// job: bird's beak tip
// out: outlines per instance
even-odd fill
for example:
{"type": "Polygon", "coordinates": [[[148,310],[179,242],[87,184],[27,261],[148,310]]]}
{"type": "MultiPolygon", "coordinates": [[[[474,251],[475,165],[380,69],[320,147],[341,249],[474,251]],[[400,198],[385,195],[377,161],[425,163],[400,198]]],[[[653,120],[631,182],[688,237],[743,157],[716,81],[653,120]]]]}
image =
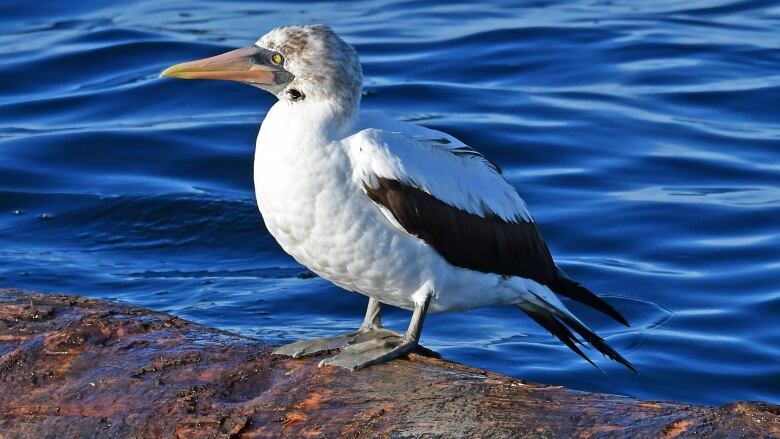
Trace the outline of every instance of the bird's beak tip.
{"type": "Polygon", "coordinates": [[[164,70],[160,73],[158,77],[161,78],[173,78],[180,77],[176,74],[182,69],[178,68],[182,65],[178,64],[169,67],[164,70]]]}

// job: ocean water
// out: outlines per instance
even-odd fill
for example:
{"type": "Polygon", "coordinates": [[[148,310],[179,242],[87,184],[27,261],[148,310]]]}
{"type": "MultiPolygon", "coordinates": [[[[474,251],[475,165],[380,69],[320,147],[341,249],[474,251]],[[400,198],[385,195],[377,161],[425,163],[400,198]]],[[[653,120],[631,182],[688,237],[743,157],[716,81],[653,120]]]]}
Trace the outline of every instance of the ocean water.
{"type": "MultiPolygon", "coordinates": [[[[273,97],[251,87],[224,82],[163,80],[156,76],[166,66],[250,44],[275,25],[321,22],[329,24],[360,51],[366,80],[363,107],[387,110],[398,117],[452,133],[497,162],[528,203],[560,266],[622,311],[633,325],[626,329],[576,304],[571,307],[639,368],[638,376],[590,351],[603,373],[584,362],[518,311],[505,307],[433,315],[427,320],[422,342],[450,359],[539,382],[640,397],[717,404],[737,399],[780,400],[780,4],[750,0],[515,2],[452,2],[441,6],[409,1],[318,2],[198,1],[0,2],[0,286],[79,294],[142,305],[275,343],[348,331],[360,323],[366,299],[313,276],[282,252],[265,230],[253,197],[252,170],[254,138],[273,97]]],[[[390,309],[384,318],[392,327],[405,328],[409,313],[390,309]]]]}

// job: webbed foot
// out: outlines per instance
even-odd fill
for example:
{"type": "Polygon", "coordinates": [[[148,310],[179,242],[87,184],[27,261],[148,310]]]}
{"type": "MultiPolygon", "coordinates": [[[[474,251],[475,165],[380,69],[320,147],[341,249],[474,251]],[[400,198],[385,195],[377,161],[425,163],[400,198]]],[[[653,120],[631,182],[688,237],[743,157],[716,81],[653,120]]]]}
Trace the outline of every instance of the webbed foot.
{"type": "Polygon", "coordinates": [[[319,364],[320,367],[325,366],[336,366],[354,370],[377,364],[383,363],[406,355],[417,347],[417,343],[409,340],[397,334],[393,334],[385,337],[367,340],[359,343],[349,345],[333,357],[324,359],[319,364]]]}
{"type": "Polygon", "coordinates": [[[430,292],[422,305],[416,305],[406,334],[402,335],[395,332],[381,327],[380,314],[380,304],[376,299],[370,298],[364,322],[357,331],[336,336],[309,340],[302,340],[277,348],[273,353],[277,355],[285,355],[295,358],[341,349],[339,353],[333,357],[322,360],[318,366],[333,366],[342,367],[352,370],[386,362],[403,356],[416,349],[421,354],[440,358],[438,354],[418,345],[423,323],[431,298],[430,292]]]}
{"type": "Polygon", "coordinates": [[[327,337],[307,340],[302,340],[282,346],[272,352],[276,355],[283,355],[295,358],[323,353],[346,348],[353,345],[389,336],[397,336],[395,332],[382,328],[373,328],[369,329],[363,329],[331,337],[327,337]]]}

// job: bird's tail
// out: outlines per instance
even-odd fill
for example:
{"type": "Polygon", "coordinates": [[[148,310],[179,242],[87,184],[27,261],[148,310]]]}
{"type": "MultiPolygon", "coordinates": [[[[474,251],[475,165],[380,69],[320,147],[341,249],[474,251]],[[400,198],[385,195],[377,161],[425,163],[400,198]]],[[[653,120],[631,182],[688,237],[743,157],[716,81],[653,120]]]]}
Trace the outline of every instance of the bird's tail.
{"type": "Polygon", "coordinates": [[[556,277],[553,281],[546,284],[553,292],[589,306],[609,316],[620,323],[626,326],[630,326],[627,320],[621,314],[605,301],[577,282],[569,278],[563,271],[558,268],[557,270],[556,277]]]}
{"type": "Polygon", "coordinates": [[[543,291],[536,292],[530,291],[525,295],[526,299],[517,306],[536,322],[547,330],[573,351],[590,363],[596,366],[583,352],[579,346],[586,346],[574,333],[578,334],[582,339],[608,358],[618,362],[636,373],[636,367],[616,351],[602,338],[589,328],[568,310],[551,292],[547,294],[543,291]]]}

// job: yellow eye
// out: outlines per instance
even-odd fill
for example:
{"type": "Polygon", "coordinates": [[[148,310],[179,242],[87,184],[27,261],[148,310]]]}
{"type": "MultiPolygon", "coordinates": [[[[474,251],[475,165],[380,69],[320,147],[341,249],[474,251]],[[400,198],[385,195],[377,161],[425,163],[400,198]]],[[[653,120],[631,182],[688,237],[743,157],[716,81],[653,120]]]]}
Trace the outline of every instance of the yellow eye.
{"type": "Polygon", "coordinates": [[[271,59],[274,64],[280,64],[284,61],[284,57],[280,54],[278,53],[276,53],[272,55],[271,59]]]}

